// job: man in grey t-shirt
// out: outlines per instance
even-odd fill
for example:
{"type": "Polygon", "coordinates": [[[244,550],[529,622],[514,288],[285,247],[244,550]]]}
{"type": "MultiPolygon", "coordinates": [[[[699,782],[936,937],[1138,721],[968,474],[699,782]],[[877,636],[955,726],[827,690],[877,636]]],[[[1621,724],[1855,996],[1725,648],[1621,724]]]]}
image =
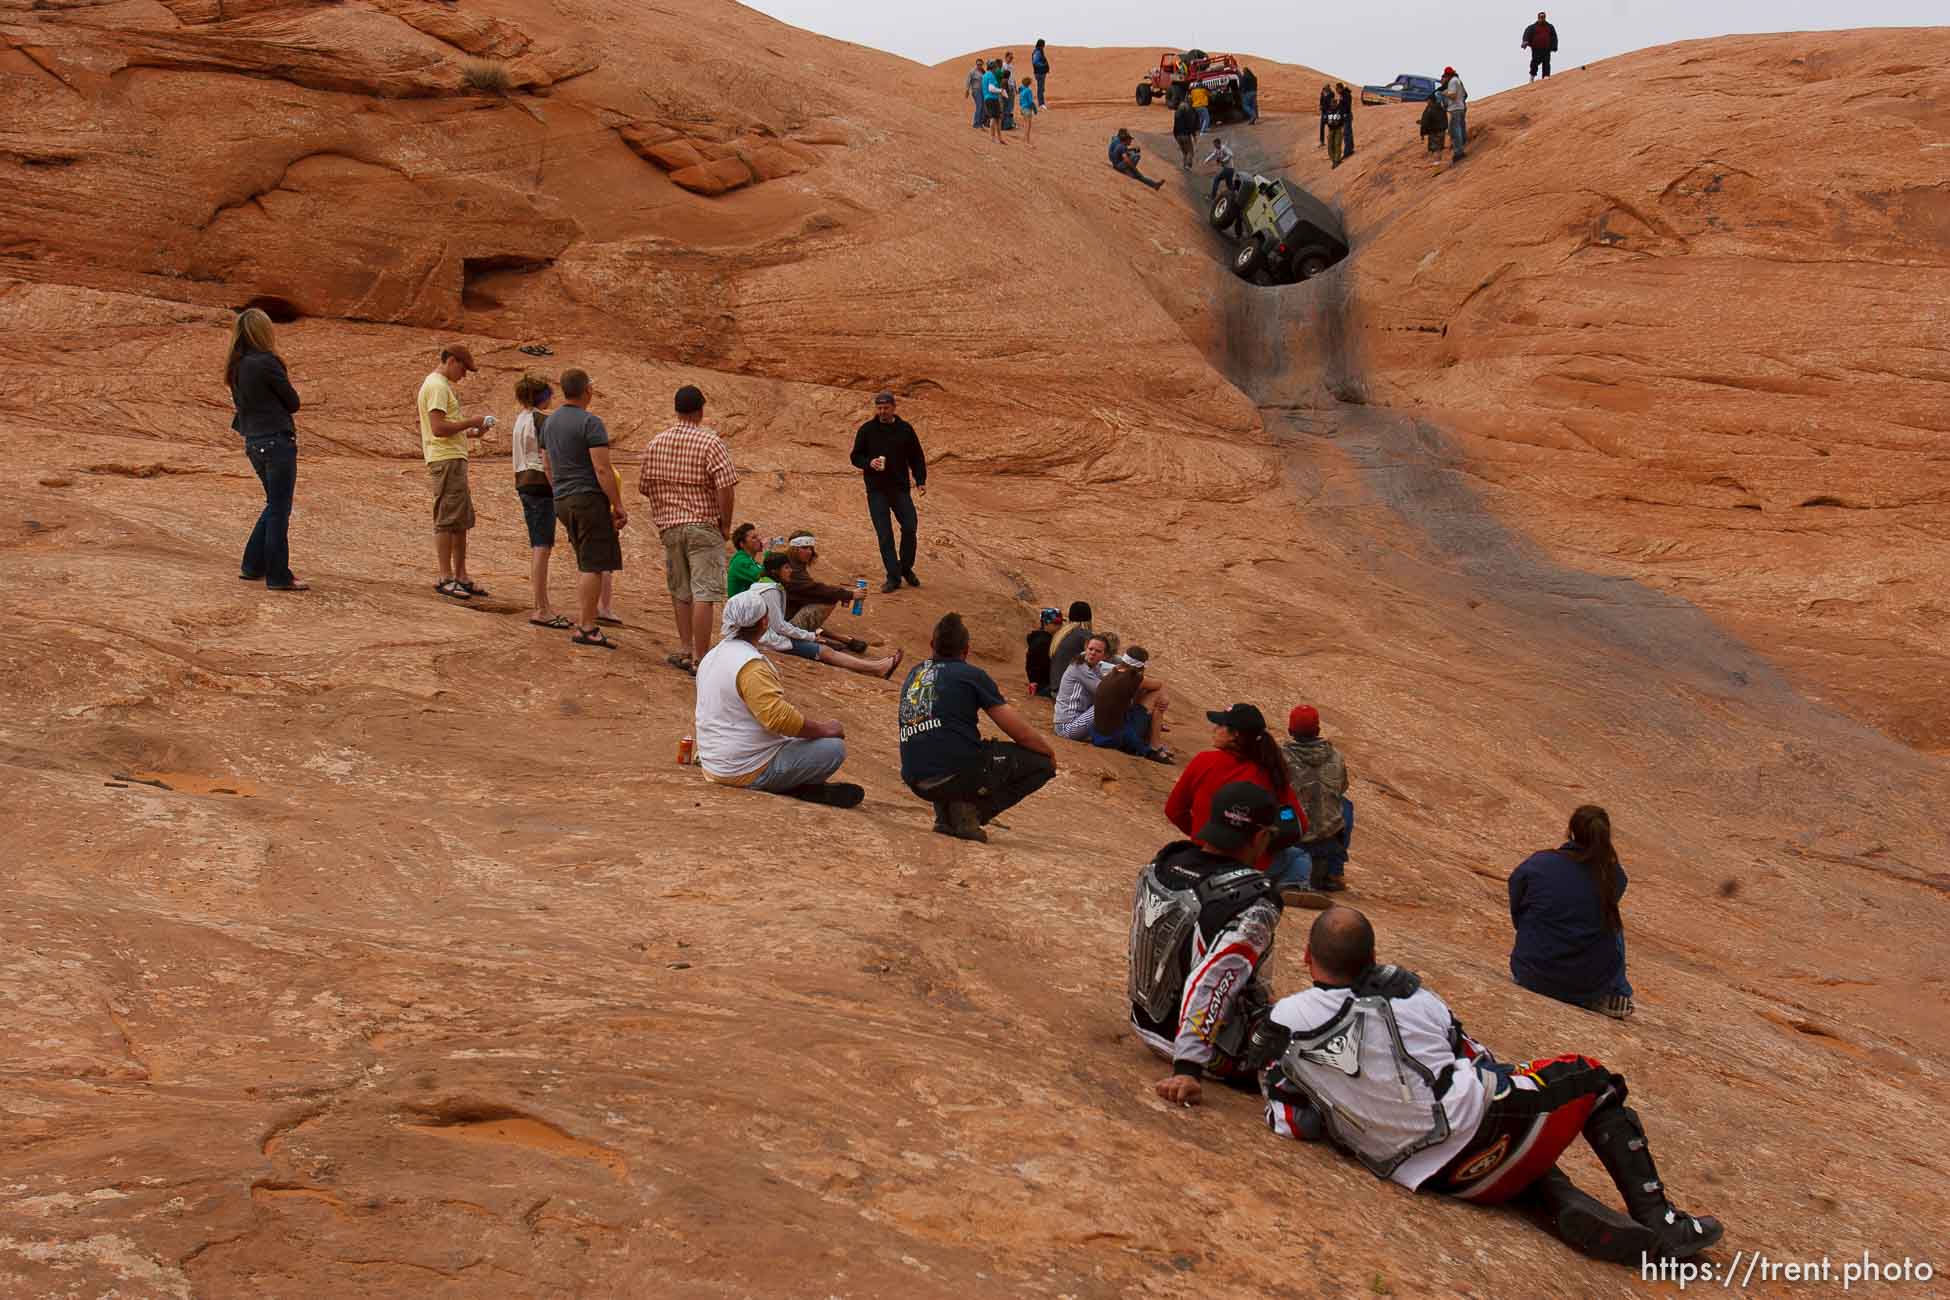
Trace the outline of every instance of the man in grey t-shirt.
{"type": "Polygon", "coordinates": [[[611,464],[608,433],[602,421],[588,410],[595,388],[585,371],[573,368],[560,376],[564,405],[549,416],[540,433],[545,465],[554,494],[556,512],[577,554],[580,618],[572,640],[575,644],[615,649],[615,645],[596,623],[603,574],[622,569],[619,529],[627,525],[617,476],[611,464]]]}

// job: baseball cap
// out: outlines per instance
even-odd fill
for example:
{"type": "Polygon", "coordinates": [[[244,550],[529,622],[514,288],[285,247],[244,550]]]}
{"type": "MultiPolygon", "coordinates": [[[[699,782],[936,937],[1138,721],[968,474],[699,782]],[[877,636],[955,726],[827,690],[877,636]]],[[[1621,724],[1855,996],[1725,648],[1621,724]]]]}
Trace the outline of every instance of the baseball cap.
{"type": "Polygon", "coordinates": [[[894,404],[896,400],[894,394],[888,390],[882,390],[875,394],[873,401],[875,405],[888,404],[894,404]]]}
{"type": "Polygon", "coordinates": [[[1320,718],[1317,710],[1313,705],[1296,705],[1290,712],[1287,725],[1289,733],[1295,736],[1310,736],[1319,734],[1320,718]]]}
{"type": "Polygon", "coordinates": [[[1223,711],[1209,711],[1206,716],[1210,722],[1244,733],[1262,732],[1266,730],[1266,723],[1262,713],[1256,706],[1248,703],[1236,703],[1223,711]]]}
{"type": "Polygon", "coordinates": [[[1220,788],[1212,800],[1207,822],[1194,836],[1198,841],[1221,851],[1236,851],[1246,845],[1259,830],[1273,827],[1277,821],[1278,806],[1270,792],[1252,782],[1233,782],[1220,788]]]}
{"type": "Polygon", "coordinates": [[[1445,67],[1442,75],[1447,76],[1456,76],[1456,70],[1452,67],[1445,67]]]}
{"type": "Polygon", "coordinates": [[[1047,625],[1064,621],[1061,611],[1053,607],[1043,607],[1039,613],[1039,625],[1047,625]]]}
{"type": "Polygon", "coordinates": [[[470,350],[464,345],[456,343],[447,345],[442,349],[442,360],[453,359],[461,362],[466,372],[475,372],[478,368],[470,350]]]}

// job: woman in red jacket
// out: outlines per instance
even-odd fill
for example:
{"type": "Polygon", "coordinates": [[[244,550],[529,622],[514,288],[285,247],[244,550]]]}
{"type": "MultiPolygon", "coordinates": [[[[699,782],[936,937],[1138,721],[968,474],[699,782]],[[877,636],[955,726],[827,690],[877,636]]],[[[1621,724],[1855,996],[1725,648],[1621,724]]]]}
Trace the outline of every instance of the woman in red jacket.
{"type": "MultiPolygon", "coordinates": [[[[1295,846],[1308,824],[1292,787],[1280,748],[1269,733],[1261,711],[1249,703],[1236,703],[1223,712],[1208,712],[1207,717],[1214,725],[1213,748],[1198,754],[1187,765],[1167,799],[1164,812],[1168,820],[1189,837],[1207,822],[1213,797],[1225,784],[1247,781],[1269,790],[1284,809],[1291,810],[1291,822],[1281,813],[1281,833],[1267,853],[1253,864],[1263,871],[1295,846]]],[[[1311,864],[1305,864],[1298,875],[1303,883],[1308,877],[1311,864]]]]}

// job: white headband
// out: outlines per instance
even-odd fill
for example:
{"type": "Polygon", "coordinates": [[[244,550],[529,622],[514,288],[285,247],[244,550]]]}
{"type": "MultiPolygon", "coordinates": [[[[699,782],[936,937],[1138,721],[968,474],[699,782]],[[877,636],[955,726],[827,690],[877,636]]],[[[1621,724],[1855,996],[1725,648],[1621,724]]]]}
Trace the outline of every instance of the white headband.
{"type": "Polygon", "coordinates": [[[790,539],[787,545],[795,547],[811,547],[815,545],[814,536],[810,534],[801,534],[790,539]]]}

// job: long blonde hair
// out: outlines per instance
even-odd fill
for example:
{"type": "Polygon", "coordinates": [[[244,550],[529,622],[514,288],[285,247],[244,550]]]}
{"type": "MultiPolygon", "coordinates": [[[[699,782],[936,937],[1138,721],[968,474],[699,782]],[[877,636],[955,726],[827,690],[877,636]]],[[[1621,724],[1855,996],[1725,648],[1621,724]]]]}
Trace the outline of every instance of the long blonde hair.
{"type": "Polygon", "coordinates": [[[262,309],[251,307],[238,313],[235,320],[225,368],[225,386],[234,386],[242,357],[248,352],[259,351],[275,354],[273,325],[269,317],[262,309]]]}

